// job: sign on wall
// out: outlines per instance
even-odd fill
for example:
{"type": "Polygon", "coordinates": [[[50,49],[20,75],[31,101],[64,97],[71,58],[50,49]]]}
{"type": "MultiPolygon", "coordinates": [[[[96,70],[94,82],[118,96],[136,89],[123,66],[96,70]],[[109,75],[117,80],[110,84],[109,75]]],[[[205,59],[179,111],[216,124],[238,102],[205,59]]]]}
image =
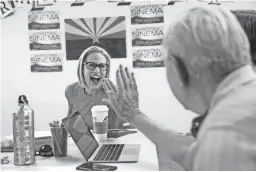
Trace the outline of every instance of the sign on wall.
{"type": "Polygon", "coordinates": [[[11,3],[8,2],[10,1],[5,1],[1,0],[0,3],[0,12],[1,10],[0,15],[0,17],[1,19],[6,17],[10,15],[14,12],[14,8],[12,7],[11,3]]]}
{"type": "Polygon", "coordinates": [[[43,32],[30,32],[29,34],[30,50],[60,50],[61,48],[61,33],[58,31],[47,31],[43,32]]]}
{"type": "Polygon", "coordinates": [[[164,65],[163,58],[163,54],[161,46],[164,34],[164,16],[163,5],[159,5],[147,5],[131,6],[130,10],[131,12],[131,27],[132,47],[133,67],[136,68],[163,67],[164,65]]]}
{"type": "Polygon", "coordinates": [[[154,67],[160,67],[164,66],[163,57],[163,52],[161,48],[150,47],[146,47],[144,48],[134,48],[132,52],[133,60],[133,67],[139,68],[154,67]]]}
{"type": "Polygon", "coordinates": [[[164,21],[164,17],[163,6],[161,5],[142,5],[138,6],[131,6],[131,23],[132,25],[137,24],[146,24],[159,23],[163,23],[164,21]]]}
{"type": "Polygon", "coordinates": [[[55,11],[30,11],[28,15],[28,26],[29,30],[39,30],[56,29],[60,29],[60,25],[59,12],[55,11]]]}
{"type": "Polygon", "coordinates": [[[99,46],[103,48],[110,54],[111,58],[126,58],[126,35],[125,16],[120,16],[118,17],[110,17],[88,18],[65,19],[65,28],[66,50],[66,56],[67,60],[75,60],[79,59],[80,54],[87,48],[93,45],[99,46]]]}
{"type": "Polygon", "coordinates": [[[63,70],[62,66],[63,62],[63,54],[32,54],[30,59],[31,61],[31,72],[58,72],[63,70]]]}
{"type": "Polygon", "coordinates": [[[161,45],[164,34],[164,30],[163,26],[151,27],[147,27],[145,26],[141,28],[132,28],[132,45],[133,47],[142,46],[152,46],[161,45]]]}

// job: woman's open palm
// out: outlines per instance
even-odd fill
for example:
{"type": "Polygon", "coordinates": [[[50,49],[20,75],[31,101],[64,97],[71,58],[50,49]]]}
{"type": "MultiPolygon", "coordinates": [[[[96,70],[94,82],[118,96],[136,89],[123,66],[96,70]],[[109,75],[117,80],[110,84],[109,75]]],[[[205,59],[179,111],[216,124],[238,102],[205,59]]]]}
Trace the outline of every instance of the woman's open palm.
{"type": "Polygon", "coordinates": [[[135,78],[133,73],[130,73],[127,67],[125,67],[125,69],[121,66],[116,70],[116,74],[117,88],[109,79],[105,79],[104,84],[103,82],[103,87],[107,94],[108,98],[109,99],[103,99],[103,103],[105,103],[112,107],[117,115],[124,120],[129,121],[135,116],[140,114],[139,107],[139,98],[137,86],[135,78]]]}

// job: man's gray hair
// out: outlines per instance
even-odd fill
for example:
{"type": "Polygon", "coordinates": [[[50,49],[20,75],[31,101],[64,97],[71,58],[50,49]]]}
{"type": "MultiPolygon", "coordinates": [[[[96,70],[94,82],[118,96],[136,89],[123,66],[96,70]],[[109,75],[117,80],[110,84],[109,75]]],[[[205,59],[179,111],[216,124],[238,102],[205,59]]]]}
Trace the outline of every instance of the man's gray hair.
{"type": "Polygon", "coordinates": [[[191,8],[181,13],[177,20],[170,25],[166,33],[163,43],[163,45],[168,52],[174,39],[178,44],[180,46],[185,50],[179,55],[181,59],[185,64],[191,74],[197,74],[209,69],[215,79],[219,80],[234,70],[251,63],[250,48],[249,42],[247,36],[234,15],[229,11],[219,7],[213,6],[200,6],[191,8]],[[191,53],[191,48],[195,53],[191,53]]]}

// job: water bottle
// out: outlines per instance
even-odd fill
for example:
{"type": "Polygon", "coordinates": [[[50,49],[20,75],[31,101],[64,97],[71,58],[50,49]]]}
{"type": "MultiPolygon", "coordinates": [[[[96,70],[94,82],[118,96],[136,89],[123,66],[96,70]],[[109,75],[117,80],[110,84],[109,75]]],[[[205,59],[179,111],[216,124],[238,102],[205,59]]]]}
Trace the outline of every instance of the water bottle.
{"type": "Polygon", "coordinates": [[[29,104],[26,96],[25,95],[21,95],[18,99],[19,108],[18,108],[17,112],[13,113],[13,132],[14,152],[14,164],[17,165],[26,165],[33,164],[35,161],[35,151],[34,130],[34,112],[29,106],[29,104]]]}

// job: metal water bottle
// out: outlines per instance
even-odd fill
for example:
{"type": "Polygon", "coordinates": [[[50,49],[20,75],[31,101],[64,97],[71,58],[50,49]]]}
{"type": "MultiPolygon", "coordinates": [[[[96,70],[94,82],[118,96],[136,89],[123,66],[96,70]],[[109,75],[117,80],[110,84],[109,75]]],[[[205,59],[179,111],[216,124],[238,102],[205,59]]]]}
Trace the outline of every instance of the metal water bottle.
{"type": "Polygon", "coordinates": [[[18,100],[19,108],[17,112],[13,113],[13,131],[14,151],[14,164],[17,165],[26,165],[33,164],[35,161],[35,153],[34,132],[34,112],[29,106],[29,104],[26,96],[25,95],[21,95],[18,100]]]}

